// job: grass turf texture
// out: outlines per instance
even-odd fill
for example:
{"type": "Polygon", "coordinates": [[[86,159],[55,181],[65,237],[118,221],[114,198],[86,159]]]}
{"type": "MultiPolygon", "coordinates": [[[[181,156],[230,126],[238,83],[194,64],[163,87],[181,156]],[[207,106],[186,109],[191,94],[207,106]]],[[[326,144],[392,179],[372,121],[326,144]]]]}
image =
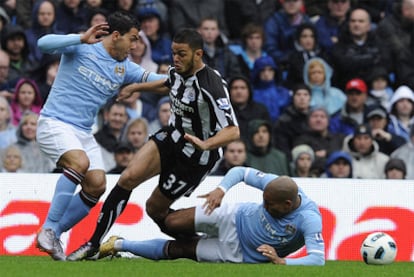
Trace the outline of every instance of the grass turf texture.
{"type": "Polygon", "coordinates": [[[167,276],[172,277],[195,276],[199,277],[208,276],[256,276],[292,276],[310,276],[314,277],[325,276],[344,276],[348,277],[371,276],[414,276],[414,263],[406,262],[399,262],[384,266],[379,266],[367,265],[362,262],[355,261],[351,262],[341,261],[328,261],[324,267],[284,266],[278,266],[271,264],[225,264],[199,263],[183,259],[171,261],[152,261],[144,259],[133,259],[123,258],[105,259],[97,261],[67,262],[56,262],[47,257],[7,256],[0,256],[0,276],[5,277],[11,276],[15,277],[22,276],[55,276],[57,277],[74,276],[78,277],[83,276],[119,276],[167,276]]]}

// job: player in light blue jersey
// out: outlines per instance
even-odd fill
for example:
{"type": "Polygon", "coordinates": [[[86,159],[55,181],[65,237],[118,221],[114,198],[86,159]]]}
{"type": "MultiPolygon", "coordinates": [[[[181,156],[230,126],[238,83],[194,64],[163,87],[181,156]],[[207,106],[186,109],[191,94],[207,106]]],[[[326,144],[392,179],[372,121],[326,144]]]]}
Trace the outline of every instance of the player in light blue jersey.
{"type": "Polygon", "coordinates": [[[271,262],[275,264],[292,265],[325,265],[325,248],[322,233],[322,222],[321,215],[315,202],[308,198],[304,193],[290,177],[264,173],[252,168],[244,167],[234,167],[226,174],[218,188],[203,196],[207,201],[202,205],[174,212],[168,215],[166,223],[171,230],[192,234],[197,231],[205,234],[202,238],[194,238],[186,240],[172,240],[158,239],[143,241],[130,241],[114,236],[100,246],[100,258],[115,254],[119,251],[126,251],[136,255],[155,260],[166,259],[187,258],[199,261],[245,263],[260,263],[271,262]],[[221,205],[221,201],[226,191],[241,181],[263,191],[263,203],[225,203],[221,205]],[[306,245],[307,255],[299,258],[285,258],[297,250],[306,245]]]}
{"type": "Polygon", "coordinates": [[[46,103],[43,108],[38,122],[37,139],[43,152],[52,158],[63,171],[57,182],[55,191],[47,217],[36,238],[38,248],[48,253],[56,260],[65,260],[65,255],[59,240],[61,234],[71,228],[89,213],[90,209],[97,204],[99,198],[105,191],[106,181],[104,167],[100,150],[91,132],[94,119],[102,105],[117,94],[122,85],[139,82],[154,81],[167,78],[166,76],[148,72],[138,65],[127,59],[130,51],[135,48],[139,39],[139,24],[132,16],[122,12],[114,12],[108,19],[108,23],[95,25],[82,34],[57,35],[53,34],[44,36],[38,40],[38,46],[44,53],[55,54],[62,54],[59,70],[46,103]],[[78,194],[74,191],[79,183],[82,188],[78,194]]]}

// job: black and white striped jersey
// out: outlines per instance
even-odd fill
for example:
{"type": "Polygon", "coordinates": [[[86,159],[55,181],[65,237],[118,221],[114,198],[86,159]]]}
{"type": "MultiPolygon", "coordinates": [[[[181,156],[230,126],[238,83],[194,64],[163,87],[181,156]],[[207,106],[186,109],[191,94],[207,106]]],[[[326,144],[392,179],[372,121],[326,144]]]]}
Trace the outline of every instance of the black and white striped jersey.
{"type": "MultiPolygon", "coordinates": [[[[227,126],[238,126],[237,120],[232,106],[231,105],[226,83],[222,78],[218,72],[206,65],[192,76],[185,79],[175,71],[174,67],[170,67],[166,86],[170,87],[171,113],[169,124],[177,129],[182,136],[186,133],[197,136],[200,140],[205,140],[213,136],[219,131],[227,126]]],[[[210,160],[211,151],[205,151],[201,152],[196,150],[191,143],[186,143],[183,147],[182,152],[187,156],[193,159],[197,159],[199,164],[206,165],[210,160]]],[[[219,151],[221,157],[221,148],[215,151],[219,151]]]]}

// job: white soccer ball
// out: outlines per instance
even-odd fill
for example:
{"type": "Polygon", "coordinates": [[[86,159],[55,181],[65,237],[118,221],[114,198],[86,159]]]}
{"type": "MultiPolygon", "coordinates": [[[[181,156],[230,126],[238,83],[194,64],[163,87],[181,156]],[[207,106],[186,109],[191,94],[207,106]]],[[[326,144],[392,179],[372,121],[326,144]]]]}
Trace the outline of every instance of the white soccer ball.
{"type": "Polygon", "coordinates": [[[361,246],[360,252],[363,259],[366,264],[380,265],[384,265],[392,263],[395,259],[397,252],[397,246],[395,240],[389,235],[383,232],[375,232],[368,235],[363,242],[361,246]]]}

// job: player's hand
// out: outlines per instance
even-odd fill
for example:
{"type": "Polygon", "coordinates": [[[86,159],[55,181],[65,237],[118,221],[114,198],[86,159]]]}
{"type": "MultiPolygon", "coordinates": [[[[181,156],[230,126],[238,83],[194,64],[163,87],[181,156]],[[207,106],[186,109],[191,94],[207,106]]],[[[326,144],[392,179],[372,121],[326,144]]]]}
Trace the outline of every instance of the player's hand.
{"type": "Polygon", "coordinates": [[[209,150],[208,145],[204,142],[206,141],[201,140],[197,137],[189,134],[185,134],[184,136],[184,140],[185,139],[191,143],[192,143],[195,148],[202,151],[207,150],[209,150]]]}
{"type": "Polygon", "coordinates": [[[82,34],[81,38],[81,42],[83,43],[92,44],[102,41],[104,36],[108,34],[109,25],[106,23],[101,23],[93,26],[89,28],[86,32],[82,34]]]}
{"type": "Polygon", "coordinates": [[[131,85],[127,85],[121,88],[116,99],[118,102],[128,98],[135,92],[137,92],[137,87],[136,89],[137,84],[129,84],[131,85]]]}
{"type": "Polygon", "coordinates": [[[272,263],[277,264],[286,264],[285,260],[284,259],[279,257],[276,251],[272,246],[265,244],[262,245],[257,248],[258,253],[259,252],[263,254],[262,255],[268,258],[272,263]]]}
{"type": "Polygon", "coordinates": [[[200,198],[206,198],[206,200],[202,207],[205,211],[205,214],[210,215],[214,210],[215,209],[221,205],[222,199],[223,198],[225,194],[223,190],[219,188],[217,188],[212,191],[206,194],[197,196],[200,198]]]}

